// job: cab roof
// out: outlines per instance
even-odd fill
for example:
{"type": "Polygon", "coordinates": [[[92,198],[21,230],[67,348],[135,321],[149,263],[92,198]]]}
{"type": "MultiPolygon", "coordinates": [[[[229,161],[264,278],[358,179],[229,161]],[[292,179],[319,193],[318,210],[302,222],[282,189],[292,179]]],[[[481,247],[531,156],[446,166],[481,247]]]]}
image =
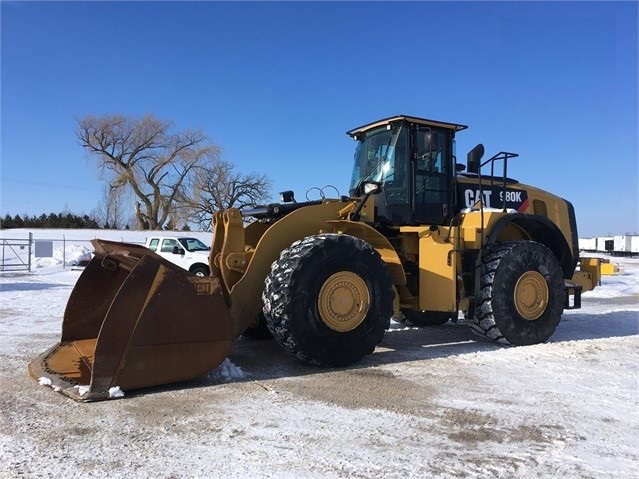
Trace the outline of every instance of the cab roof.
{"type": "Polygon", "coordinates": [[[434,120],[426,119],[404,115],[398,115],[396,116],[376,121],[356,128],[347,132],[348,135],[355,138],[368,131],[375,128],[397,122],[408,122],[426,126],[429,126],[448,129],[457,132],[469,128],[465,125],[457,124],[434,120]]]}

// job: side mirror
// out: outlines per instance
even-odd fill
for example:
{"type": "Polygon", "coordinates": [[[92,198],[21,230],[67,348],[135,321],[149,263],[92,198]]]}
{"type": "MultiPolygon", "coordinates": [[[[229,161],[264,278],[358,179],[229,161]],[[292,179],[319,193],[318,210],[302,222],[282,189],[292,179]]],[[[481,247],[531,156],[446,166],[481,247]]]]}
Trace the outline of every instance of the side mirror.
{"type": "Polygon", "coordinates": [[[379,182],[371,181],[367,181],[363,183],[362,188],[363,191],[366,196],[373,194],[377,194],[381,192],[382,188],[382,184],[379,182]]]}
{"type": "Polygon", "coordinates": [[[480,164],[481,160],[484,154],[484,148],[483,144],[477,144],[467,155],[467,172],[472,173],[479,174],[480,164]]]}
{"type": "Polygon", "coordinates": [[[358,204],[355,210],[351,213],[350,218],[353,221],[359,221],[361,218],[361,213],[362,209],[368,198],[372,195],[379,194],[382,190],[382,183],[375,181],[365,181],[360,186],[361,190],[364,194],[360,199],[358,204]]]}
{"type": "Polygon", "coordinates": [[[173,249],[173,254],[180,255],[184,254],[184,249],[181,248],[177,246],[174,246],[173,249]]]}

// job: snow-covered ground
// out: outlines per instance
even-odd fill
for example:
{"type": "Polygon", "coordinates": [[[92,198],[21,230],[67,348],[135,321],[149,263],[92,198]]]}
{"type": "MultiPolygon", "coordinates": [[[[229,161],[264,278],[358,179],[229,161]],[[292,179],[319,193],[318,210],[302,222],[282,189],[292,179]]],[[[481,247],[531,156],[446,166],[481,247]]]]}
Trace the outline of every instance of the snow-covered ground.
{"type": "MultiPolygon", "coordinates": [[[[477,340],[465,327],[452,324],[429,328],[408,328],[393,322],[380,347],[357,365],[339,370],[313,368],[288,355],[272,341],[237,340],[224,364],[204,377],[174,386],[124,392],[124,399],[94,403],[77,403],[40,385],[27,375],[27,364],[38,354],[59,340],[63,311],[72,288],[81,273],[68,267],[75,250],[83,250],[74,240],[94,238],[95,231],[85,238],[76,230],[67,234],[64,268],[59,253],[50,258],[33,258],[33,273],[0,273],[0,477],[190,478],[194,477],[321,478],[492,477],[639,478],[639,259],[612,258],[622,266],[623,274],[604,277],[601,287],[584,294],[582,310],[567,311],[554,336],[545,344],[513,349],[477,340]]],[[[99,231],[97,237],[143,243],[145,233],[99,231]]],[[[17,238],[17,230],[7,230],[0,238],[17,238]]],[[[42,239],[55,239],[56,231],[43,231],[42,239]]],[[[210,233],[194,235],[210,243],[210,233]]]]}

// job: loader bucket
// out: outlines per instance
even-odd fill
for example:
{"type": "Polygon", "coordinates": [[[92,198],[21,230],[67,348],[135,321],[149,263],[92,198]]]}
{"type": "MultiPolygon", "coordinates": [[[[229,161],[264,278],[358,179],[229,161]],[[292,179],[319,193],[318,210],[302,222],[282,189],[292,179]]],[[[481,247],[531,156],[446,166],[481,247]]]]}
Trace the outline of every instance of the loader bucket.
{"type": "Polygon", "coordinates": [[[227,355],[236,334],[217,278],[196,276],[162,258],[143,246],[94,239],[95,256],[84,270],[70,296],[64,313],[61,341],[29,363],[29,373],[35,378],[64,394],[80,401],[95,401],[109,398],[112,387],[127,390],[172,383],[197,377],[218,366],[227,355]]]}

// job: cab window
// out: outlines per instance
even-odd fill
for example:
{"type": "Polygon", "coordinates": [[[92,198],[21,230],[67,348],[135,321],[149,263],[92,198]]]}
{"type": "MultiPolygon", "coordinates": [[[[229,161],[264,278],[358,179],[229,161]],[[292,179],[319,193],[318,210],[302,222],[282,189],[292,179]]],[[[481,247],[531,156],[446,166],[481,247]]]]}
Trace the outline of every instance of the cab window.
{"type": "Polygon", "coordinates": [[[397,125],[390,128],[382,127],[367,133],[365,138],[360,141],[356,150],[353,173],[350,186],[350,195],[355,196],[362,194],[360,190],[361,184],[365,181],[376,181],[383,184],[383,189],[387,204],[407,204],[409,199],[408,190],[409,186],[408,179],[409,174],[408,165],[408,131],[404,125],[397,125]]]}

